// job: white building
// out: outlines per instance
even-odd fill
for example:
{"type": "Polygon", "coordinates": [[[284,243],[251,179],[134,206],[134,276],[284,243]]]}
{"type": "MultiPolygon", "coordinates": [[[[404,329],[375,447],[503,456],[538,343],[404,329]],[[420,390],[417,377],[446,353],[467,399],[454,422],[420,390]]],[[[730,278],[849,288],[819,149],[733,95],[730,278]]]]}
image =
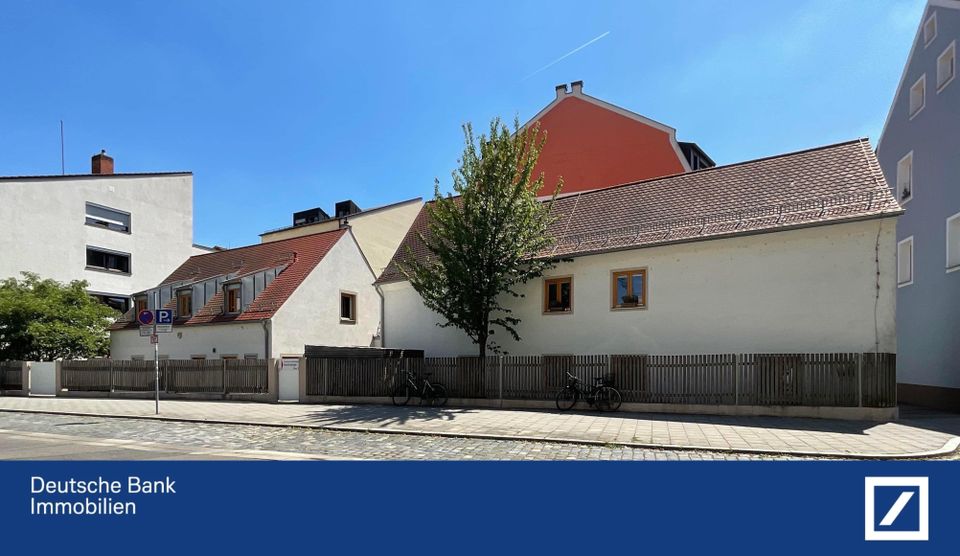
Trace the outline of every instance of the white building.
{"type": "Polygon", "coordinates": [[[126,310],[130,295],[156,284],[192,255],[210,250],[193,244],[193,178],[190,172],[152,173],[113,173],[113,159],[102,152],[92,158],[92,174],[39,176],[0,177],[0,222],[4,223],[0,241],[0,278],[19,277],[21,272],[28,271],[63,282],[80,279],[89,281],[89,291],[120,310],[126,310]]]}
{"type": "Polygon", "coordinates": [[[134,296],[134,307],[111,328],[111,356],[115,359],[153,359],[153,347],[147,337],[141,337],[133,315],[137,310],[161,307],[175,309],[173,333],[160,335],[159,354],[162,359],[266,359],[303,355],[305,345],[369,346],[378,344],[381,309],[381,299],[373,284],[376,276],[364,257],[350,228],[344,227],[335,230],[194,256],[150,289],[134,296]]]}
{"type": "MultiPolygon", "coordinates": [[[[903,211],[892,196],[866,139],[568,196],[554,202],[556,249],[540,256],[571,258],[519,290],[525,297],[508,303],[519,319],[519,344],[499,330],[494,336],[510,354],[657,354],[895,352],[896,219],[903,211]]],[[[418,294],[397,268],[408,254],[427,256],[417,234],[427,232],[428,212],[423,210],[378,283],[384,296],[384,346],[392,348],[423,349],[428,356],[476,355],[478,349],[459,329],[437,327],[445,319],[425,308],[418,294]]]]}

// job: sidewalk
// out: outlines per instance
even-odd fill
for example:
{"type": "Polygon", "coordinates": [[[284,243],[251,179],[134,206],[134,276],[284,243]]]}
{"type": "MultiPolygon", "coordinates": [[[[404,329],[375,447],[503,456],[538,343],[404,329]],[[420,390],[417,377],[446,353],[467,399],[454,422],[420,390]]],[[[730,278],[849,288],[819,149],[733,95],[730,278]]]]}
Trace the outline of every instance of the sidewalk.
{"type": "Polygon", "coordinates": [[[706,416],[695,415],[566,413],[559,412],[487,409],[398,407],[377,405],[322,405],[203,401],[161,401],[159,418],[154,415],[154,401],[148,400],[0,397],[0,424],[3,411],[36,412],[277,426],[293,426],[367,432],[625,445],[634,447],[705,450],[862,458],[936,457],[953,453],[960,445],[960,415],[909,410],[904,411],[901,421],[884,423],[797,418],[706,416]]]}

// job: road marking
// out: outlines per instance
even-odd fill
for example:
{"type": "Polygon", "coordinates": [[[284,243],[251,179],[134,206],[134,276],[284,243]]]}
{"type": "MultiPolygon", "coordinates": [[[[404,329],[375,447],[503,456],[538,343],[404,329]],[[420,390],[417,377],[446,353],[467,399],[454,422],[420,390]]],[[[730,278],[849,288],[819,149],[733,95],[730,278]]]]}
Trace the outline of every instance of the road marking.
{"type": "MultiPolygon", "coordinates": [[[[38,432],[30,432],[5,429],[0,429],[0,434],[16,439],[31,440],[52,443],[78,444],[88,446],[122,448],[148,452],[175,452],[179,450],[184,450],[184,446],[164,444],[154,442],[116,439],[96,439],[72,435],[38,432]]],[[[264,460],[358,460],[362,458],[350,458],[334,457],[317,454],[249,449],[219,449],[197,448],[198,449],[183,452],[183,455],[218,457],[234,457],[264,460]]]]}

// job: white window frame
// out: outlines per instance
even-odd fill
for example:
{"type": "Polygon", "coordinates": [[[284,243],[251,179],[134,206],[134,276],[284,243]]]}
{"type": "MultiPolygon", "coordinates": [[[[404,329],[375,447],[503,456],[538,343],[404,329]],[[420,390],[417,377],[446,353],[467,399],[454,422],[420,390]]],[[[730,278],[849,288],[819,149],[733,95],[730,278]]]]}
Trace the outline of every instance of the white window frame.
{"type": "Polygon", "coordinates": [[[956,54],[956,42],[954,39],[937,58],[937,94],[953,81],[956,76],[957,71],[956,54]],[[940,65],[941,59],[949,54],[952,56],[952,71],[950,77],[941,83],[940,65]]]}
{"type": "Polygon", "coordinates": [[[897,288],[908,286],[914,284],[914,263],[915,257],[914,240],[914,236],[910,236],[897,243],[897,288]],[[910,271],[909,280],[903,281],[902,282],[900,274],[901,266],[900,262],[901,256],[901,246],[908,243],[909,243],[910,249],[910,271]]]}
{"type": "Polygon", "coordinates": [[[925,48],[931,44],[935,40],[938,33],[938,24],[936,14],[936,12],[932,12],[930,16],[925,20],[922,28],[922,32],[924,43],[925,48]],[[927,26],[932,22],[933,24],[933,30],[932,34],[928,38],[927,33],[927,26]]]}
{"type": "Polygon", "coordinates": [[[946,272],[951,273],[956,271],[960,271],[960,255],[958,255],[957,260],[952,262],[950,258],[952,243],[957,242],[955,248],[960,254],[960,232],[955,238],[951,239],[951,227],[956,221],[956,226],[960,227],[960,211],[946,219],[945,224],[946,246],[946,259],[945,257],[946,272]]]}
{"type": "Polygon", "coordinates": [[[908,106],[909,118],[911,120],[925,108],[926,87],[925,82],[926,75],[924,74],[909,88],[908,101],[908,106]],[[913,90],[919,83],[922,87],[921,98],[921,102],[919,106],[916,110],[911,110],[912,106],[913,90]]]}
{"type": "Polygon", "coordinates": [[[914,164],[913,157],[914,151],[911,151],[905,155],[897,162],[896,177],[896,181],[895,185],[896,189],[896,199],[902,206],[908,203],[915,197],[915,186],[913,178],[913,172],[914,164]],[[907,198],[903,198],[901,186],[901,176],[900,172],[903,162],[909,159],[909,188],[910,194],[907,198]]]}
{"type": "Polygon", "coordinates": [[[131,213],[111,207],[88,201],[85,204],[85,225],[93,227],[117,232],[125,234],[130,234],[132,229],[131,222],[131,213]],[[110,215],[100,215],[94,214],[97,209],[113,214],[110,215]]]}

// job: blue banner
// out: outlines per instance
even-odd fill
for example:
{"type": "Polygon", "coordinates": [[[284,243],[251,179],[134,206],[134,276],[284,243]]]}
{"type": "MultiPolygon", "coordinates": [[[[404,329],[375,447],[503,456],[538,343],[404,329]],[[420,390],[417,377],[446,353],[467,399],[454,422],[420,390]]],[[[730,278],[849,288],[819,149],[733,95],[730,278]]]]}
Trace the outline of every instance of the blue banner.
{"type": "Polygon", "coordinates": [[[644,462],[637,463],[465,462],[5,462],[0,463],[0,525],[6,554],[77,553],[116,554],[283,551],[306,550],[315,553],[500,553],[649,553],[656,550],[678,555],[703,550],[756,554],[955,553],[960,537],[960,476],[956,462],[644,462]]]}

